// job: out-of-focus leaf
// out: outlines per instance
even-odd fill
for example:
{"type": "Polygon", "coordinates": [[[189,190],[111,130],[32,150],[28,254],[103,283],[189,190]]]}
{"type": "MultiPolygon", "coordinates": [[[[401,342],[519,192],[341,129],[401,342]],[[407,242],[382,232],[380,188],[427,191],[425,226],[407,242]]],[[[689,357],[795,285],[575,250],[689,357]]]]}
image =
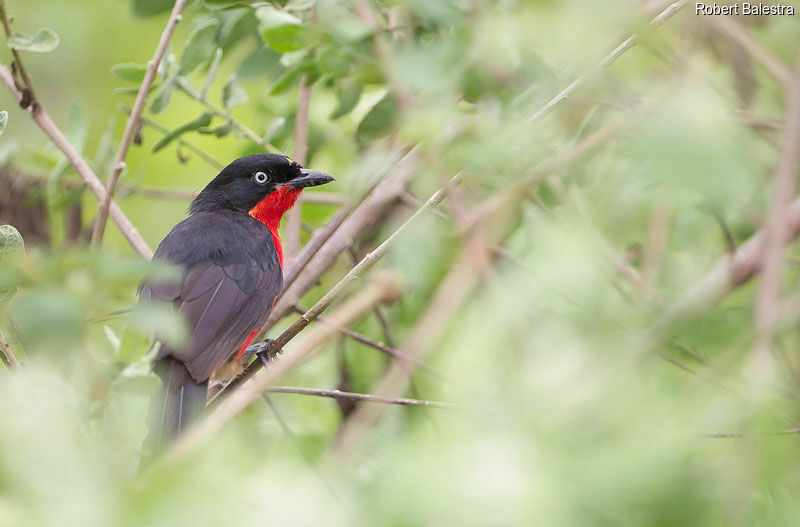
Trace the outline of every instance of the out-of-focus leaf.
{"type": "Polygon", "coordinates": [[[349,83],[342,86],[337,86],[335,92],[338,105],[331,114],[329,118],[333,120],[337,119],[349,113],[357,104],[360,99],[363,90],[361,84],[353,83],[349,83]]]}
{"type": "Polygon", "coordinates": [[[353,56],[340,46],[335,44],[331,44],[324,47],[318,54],[317,63],[322,73],[338,78],[344,76],[348,71],[353,62],[353,56]]]}
{"type": "Polygon", "coordinates": [[[257,78],[268,74],[275,69],[278,64],[281,57],[277,52],[265,45],[255,50],[244,59],[237,72],[238,77],[243,80],[248,80],[257,78]]]}
{"type": "Polygon", "coordinates": [[[162,85],[158,90],[150,105],[150,110],[154,113],[158,113],[164,110],[168,106],[172,92],[174,83],[174,79],[170,79],[162,85]]]}
{"type": "Polygon", "coordinates": [[[317,2],[316,0],[291,0],[286,4],[285,9],[288,11],[304,11],[309,9],[313,7],[317,2]]]}
{"type": "Polygon", "coordinates": [[[245,39],[252,36],[257,37],[259,32],[257,32],[258,22],[252,9],[239,9],[230,12],[223,22],[217,37],[218,44],[227,55],[234,47],[245,39]]]}
{"type": "Polygon", "coordinates": [[[207,127],[199,128],[196,132],[203,134],[212,134],[218,137],[223,137],[227,135],[232,131],[233,127],[233,122],[234,121],[230,120],[225,123],[217,127],[211,128],[207,127]]]}
{"type": "Polygon", "coordinates": [[[259,2],[256,0],[203,0],[203,5],[210,10],[214,10],[229,9],[241,7],[246,7],[259,2]]]}
{"type": "Polygon", "coordinates": [[[215,19],[206,22],[198,26],[192,31],[183,48],[178,70],[178,75],[188,75],[204,62],[208,60],[214,51],[214,36],[219,22],[215,19]]]}
{"type": "Polygon", "coordinates": [[[398,106],[396,98],[388,92],[367,114],[358,126],[357,135],[358,139],[362,141],[366,141],[378,138],[385,135],[390,132],[397,119],[398,113],[398,106]]]}
{"type": "MultiPolygon", "coordinates": [[[[88,135],[88,119],[85,106],[80,99],[76,99],[71,106],[67,119],[65,130],[65,134],[72,144],[78,151],[79,153],[83,153],[88,135]]],[[[48,190],[52,195],[56,192],[59,183],[64,174],[71,165],[63,156],[51,172],[48,182],[48,190]]]]}
{"type": "Polygon", "coordinates": [[[13,37],[8,40],[8,47],[20,51],[24,51],[42,53],[50,52],[58,46],[59,42],[59,37],[55,32],[48,28],[43,28],[33,36],[23,33],[16,33],[13,37]]]}
{"type": "Polygon", "coordinates": [[[0,111],[0,135],[2,135],[7,125],[8,119],[8,112],[6,111],[0,111]]]}
{"type": "Polygon", "coordinates": [[[0,261],[4,261],[24,250],[24,242],[22,237],[18,230],[11,225],[0,225],[0,261]]]}
{"type": "Polygon", "coordinates": [[[133,63],[121,63],[113,65],[110,70],[113,75],[122,80],[132,82],[141,83],[146,73],[146,65],[133,63]]]}
{"type": "Polygon", "coordinates": [[[357,42],[369,36],[373,31],[370,25],[363,20],[352,11],[346,7],[347,3],[324,1],[319,3],[317,10],[317,18],[328,33],[338,40],[345,42],[357,42]]]}
{"type": "Polygon", "coordinates": [[[229,110],[234,107],[245,103],[249,100],[247,92],[244,90],[238,82],[235,74],[233,74],[224,85],[221,98],[224,106],[227,110],[229,110]]]}
{"type": "Polygon", "coordinates": [[[66,136],[77,150],[82,153],[85,146],[88,135],[88,118],[86,108],[84,104],[80,99],[76,99],[72,104],[69,111],[66,124],[65,131],[66,136]]]}
{"type": "Polygon", "coordinates": [[[155,16],[170,11],[174,3],[174,0],[133,0],[132,8],[135,16],[145,18],[155,16]]]}
{"type": "Polygon", "coordinates": [[[171,131],[165,135],[154,145],[152,150],[154,153],[159,151],[186,132],[196,130],[203,127],[207,127],[211,122],[213,116],[209,113],[204,113],[197,118],[171,131]]]}
{"type": "Polygon", "coordinates": [[[300,79],[302,73],[298,68],[284,73],[275,83],[272,87],[269,92],[270,95],[280,95],[286,91],[300,79]]]}
{"type": "Polygon", "coordinates": [[[256,13],[262,38],[266,44],[277,51],[284,52],[294,51],[302,48],[308,43],[310,35],[310,29],[302,24],[301,20],[293,15],[270,6],[257,8],[256,13]]]}

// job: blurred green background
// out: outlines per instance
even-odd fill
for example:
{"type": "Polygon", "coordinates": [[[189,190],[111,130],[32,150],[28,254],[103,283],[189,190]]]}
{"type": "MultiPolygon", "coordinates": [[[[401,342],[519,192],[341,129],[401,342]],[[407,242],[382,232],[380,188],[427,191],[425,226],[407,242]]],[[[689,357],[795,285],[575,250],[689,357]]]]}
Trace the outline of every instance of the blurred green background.
{"type": "MultiPolygon", "coordinates": [[[[291,156],[301,75],[312,85],[307,166],[333,174],[337,181],[321,190],[342,198],[356,195],[394,152],[418,146],[405,192],[397,196],[299,303],[307,308],[344,275],[353,263],[391,234],[431,193],[460,171],[465,181],[437,209],[410,226],[379,265],[401,279],[402,300],[380,310],[390,331],[372,314],[351,327],[372,338],[420,354],[437,375],[417,369],[407,397],[462,403],[464,409],[391,408],[345,462],[330,462],[350,410],[329,399],[286,394],[269,395],[287,430],[268,404],[253,404],[207,444],[178,463],[137,471],[147,404],[158,382],[149,372],[147,354],[153,329],[181,338],[180,326],[170,316],[136,307],[136,287],[141,278],[168,271],[143,263],[110,221],[101,252],[88,250],[86,238],[98,202],[7,90],[0,90],[0,110],[8,110],[8,123],[0,138],[0,223],[15,224],[25,242],[25,253],[0,253],[0,332],[24,367],[0,374],[0,525],[326,525],[451,526],[522,525],[794,525],[798,516],[800,384],[796,309],[781,319],[773,355],[777,372],[763,392],[751,392],[747,367],[758,334],[752,313],[757,284],[749,283],[673,321],[667,308],[764,222],[785,123],[788,89],[754,50],[761,49],[791,75],[800,40],[798,16],[742,17],[725,27],[695,13],[691,2],[661,27],[643,31],[640,41],[547,117],[528,119],[579,75],[592,74],[603,57],[670,3],[657,1],[303,0],[268,2],[193,0],[186,9],[143,116],[173,131],[210,110],[188,91],[201,91],[219,49],[218,71],[210,78],[208,101],[220,110],[207,128],[180,136],[222,164],[264,148],[235,130],[243,125],[291,156]],[[562,155],[644,102],[632,121],[580,162],[557,167],[536,185],[514,187],[539,163],[562,155]],[[464,260],[478,281],[452,311],[428,311],[435,294],[464,260]],[[434,343],[418,351],[409,337],[424,317],[437,317],[434,343]],[[494,217],[476,213],[511,187],[519,190],[494,217]]],[[[42,104],[104,180],[127,118],[117,104],[132,105],[142,66],[150,60],[172,6],[167,0],[5,1],[16,31],[32,34],[45,26],[59,35],[59,45],[49,53],[22,52],[42,104]]],[[[153,248],[186,213],[189,196],[164,199],[152,190],[199,191],[219,170],[176,141],[154,151],[163,133],[144,125],[141,145],[132,145],[117,197],[123,210],[153,248]]],[[[391,361],[371,348],[341,337],[279,383],[368,393],[384,375],[391,361]]],[[[797,287],[799,252],[787,247],[781,292],[789,299],[797,287]]],[[[315,229],[337,211],[336,203],[304,203],[301,218],[315,229]]],[[[289,315],[270,333],[274,336],[294,320],[289,315]]]]}

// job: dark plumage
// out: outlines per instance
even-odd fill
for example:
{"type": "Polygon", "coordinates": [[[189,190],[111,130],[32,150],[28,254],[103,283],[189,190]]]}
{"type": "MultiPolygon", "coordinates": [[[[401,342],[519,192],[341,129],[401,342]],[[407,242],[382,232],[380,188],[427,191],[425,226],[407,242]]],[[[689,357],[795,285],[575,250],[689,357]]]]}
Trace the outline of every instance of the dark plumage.
{"type": "Polygon", "coordinates": [[[237,350],[243,350],[254,334],[266,321],[274,301],[282,287],[282,260],[277,228],[284,212],[293,205],[302,188],[332,181],[331,176],[304,169],[284,156],[261,154],[238,159],[226,167],[198,196],[190,206],[190,217],[176,225],[160,244],[153,259],[181,266],[184,272],[180,281],[141,284],[139,289],[140,301],[169,304],[182,316],[190,332],[190,338],[185,345],[177,349],[162,345],[153,370],[162,378],[162,387],[151,408],[152,419],[149,447],[159,449],[201,415],[205,406],[207,383],[212,373],[232,359],[238,359],[237,350]]]}

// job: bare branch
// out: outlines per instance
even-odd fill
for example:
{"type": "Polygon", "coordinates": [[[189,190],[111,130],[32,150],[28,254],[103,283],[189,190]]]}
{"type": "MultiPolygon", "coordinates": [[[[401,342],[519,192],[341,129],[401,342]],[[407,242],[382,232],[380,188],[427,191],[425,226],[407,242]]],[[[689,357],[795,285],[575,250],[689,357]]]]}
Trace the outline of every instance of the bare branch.
{"type": "Polygon", "coordinates": [[[432,408],[465,408],[466,406],[454,403],[424,400],[396,397],[383,397],[375,395],[334,390],[281,386],[268,387],[266,392],[297,394],[340,399],[348,399],[376,403],[411,406],[420,406],[432,408]]]}
{"type": "Polygon", "coordinates": [[[158,67],[166,51],[175,28],[182,17],[182,12],[187,0],[175,0],[173,8],[152,59],[149,63],[125,127],[118,151],[114,159],[106,186],[106,194],[100,201],[92,232],[91,243],[95,247],[101,243],[104,232],[111,200],[113,196],[121,173],[125,165],[125,160],[132,140],[139,125],[139,118],[142,112],[151,87],[156,75],[158,67]]]}

